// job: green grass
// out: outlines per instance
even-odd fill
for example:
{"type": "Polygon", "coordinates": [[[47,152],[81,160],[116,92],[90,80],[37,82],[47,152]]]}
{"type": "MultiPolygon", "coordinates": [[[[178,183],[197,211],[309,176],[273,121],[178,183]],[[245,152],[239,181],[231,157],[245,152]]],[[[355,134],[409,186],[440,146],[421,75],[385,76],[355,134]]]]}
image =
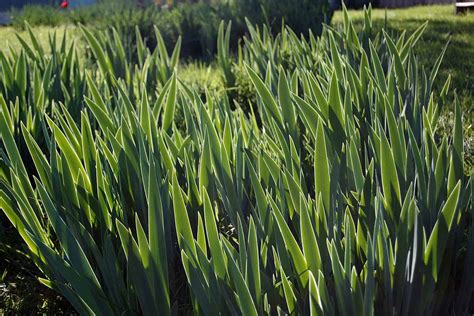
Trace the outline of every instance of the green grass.
{"type": "MultiPolygon", "coordinates": [[[[49,26],[38,26],[34,28],[34,32],[39,42],[43,44],[46,53],[49,53],[48,46],[49,36],[56,33],[58,39],[63,37],[65,31],[68,31],[69,42],[79,34],[76,27],[72,26],[51,27],[49,26]]],[[[28,34],[28,31],[24,30],[18,30],[12,27],[0,27],[0,51],[8,52],[10,48],[17,51],[21,48],[21,45],[17,38],[17,34],[24,38],[27,43],[31,45],[31,41],[28,34]]]]}

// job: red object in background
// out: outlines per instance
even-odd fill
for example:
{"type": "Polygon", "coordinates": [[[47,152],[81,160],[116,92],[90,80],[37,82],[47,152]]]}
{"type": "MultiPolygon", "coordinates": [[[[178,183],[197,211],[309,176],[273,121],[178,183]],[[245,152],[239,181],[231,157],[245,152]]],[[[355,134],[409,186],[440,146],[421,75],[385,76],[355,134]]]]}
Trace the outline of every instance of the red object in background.
{"type": "Polygon", "coordinates": [[[64,9],[68,8],[69,4],[70,3],[66,0],[63,0],[60,5],[60,8],[64,9]]]}

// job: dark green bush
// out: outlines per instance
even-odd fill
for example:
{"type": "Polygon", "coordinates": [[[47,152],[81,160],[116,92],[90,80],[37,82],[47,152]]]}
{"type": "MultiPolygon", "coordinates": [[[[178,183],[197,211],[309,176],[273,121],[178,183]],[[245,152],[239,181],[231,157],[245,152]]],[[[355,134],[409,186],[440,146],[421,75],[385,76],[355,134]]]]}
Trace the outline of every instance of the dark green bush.
{"type": "Polygon", "coordinates": [[[156,46],[156,40],[154,26],[156,25],[160,31],[167,46],[174,46],[180,35],[183,37],[182,56],[186,58],[190,57],[194,58],[207,57],[213,56],[215,52],[215,40],[221,16],[217,8],[206,4],[182,4],[176,8],[169,10],[159,8],[154,6],[148,6],[144,8],[129,6],[118,7],[104,16],[85,24],[91,24],[100,29],[112,30],[112,28],[116,29],[124,44],[126,51],[133,60],[136,49],[135,39],[137,27],[148,48],[153,51],[156,46]]]}
{"type": "Polygon", "coordinates": [[[183,37],[183,53],[188,56],[212,56],[215,52],[216,41],[219,24],[222,18],[219,7],[200,3],[201,4],[185,4],[178,6],[175,10],[179,10],[181,17],[181,30],[183,37]]]}
{"type": "Polygon", "coordinates": [[[67,13],[63,12],[59,10],[54,7],[45,5],[28,5],[19,10],[15,9],[11,11],[12,19],[11,23],[15,28],[20,29],[24,29],[26,21],[32,26],[42,25],[49,26],[58,26],[68,22],[67,13]]]}
{"type": "Polygon", "coordinates": [[[237,16],[244,17],[248,17],[253,23],[260,24],[264,23],[270,26],[274,32],[280,32],[283,21],[294,30],[298,35],[300,33],[307,34],[309,28],[318,33],[322,30],[322,23],[329,23],[333,13],[331,7],[331,0],[296,0],[292,1],[282,0],[239,0],[235,2],[237,16]]]}
{"type": "MultiPolygon", "coordinates": [[[[156,47],[156,38],[154,32],[154,25],[157,25],[163,14],[157,7],[151,6],[144,8],[139,8],[125,5],[115,8],[102,18],[95,22],[98,28],[108,30],[115,29],[120,36],[129,59],[136,61],[135,55],[136,51],[136,29],[137,27],[148,48],[152,50],[156,47]]],[[[175,25],[173,19],[167,19],[167,25],[172,31],[172,36],[166,39],[171,42],[175,43],[178,37],[175,25]]]]}
{"type": "Polygon", "coordinates": [[[78,7],[68,11],[67,15],[70,22],[74,24],[84,24],[82,25],[100,23],[105,20],[116,12],[122,9],[131,7],[131,5],[124,2],[115,0],[116,1],[101,1],[93,5],[88,6],[84,6],[78,7]]]}

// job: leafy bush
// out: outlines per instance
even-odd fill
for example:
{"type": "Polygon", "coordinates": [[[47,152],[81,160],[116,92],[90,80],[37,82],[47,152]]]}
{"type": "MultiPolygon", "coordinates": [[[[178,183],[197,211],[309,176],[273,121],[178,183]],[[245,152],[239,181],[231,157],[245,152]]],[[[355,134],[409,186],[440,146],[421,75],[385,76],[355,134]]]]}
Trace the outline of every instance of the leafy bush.
{"type": "Polygon", "coordinates": [[[78,24],[85,25],[91,25],[100,24],[110,19],[114,20],[114,15],[118,12],[125,12],[133,8],[136,8],[133,1],[115,0],[111,0],[105,1],[98,0],[94,4],[90,5],[76,7],[72,9],[67,9],[67,16],[71,23],[78,25],[78,24]]]}
{"type": "Polygon", "coordinates": [[[11,14],[12,18],[11,22],[14,27],[18,29],[25,29],[25,21],[32,26],[40,25],[51,26],[58,26],[64,24],[68,22],[68,18],[65,12],[63,12],[51,6],[43,5],[26,5],[20,10],[12,10],[11,14]]]}
{"type": "Polygon", "coordinates": [[[237,13],[236,16],[247,17],[253,24],[266,24],[270,26],[274,33],[281,30],[283,20],[286,25],[290,25],[297,34],[308,34],[308,30],[311,29],[318,34],[322,29],[322,23],[329,23],[335,8],[331,8],[331,0],[297,0],[293,1],[277,0],[237,0],[235,3],[237,13]]]}
{"type": "Polygon", "coordinates": [[[225,94],[225,86],[222,80],[222,75],[219,68],[215,67],[215,65],[206,65],[205,63],[196,61],[184,65],[179,72],[179,77],[183,84],[184,85],[201,96],[203,100],[205,100],[206,93],[214,94],[219,98],[225,94]]]}
{"type": "MultiPolygon", "coordinates": [[[[46,276],[39,281],[64,295],[80,314],[165,314],[191,312],[202,314],[419,314],[468,314],[473,287],[471,268],[474,261],[474,230],[472,218],[472,180],[463,173],[462,113],[456,105],[453,135],[437,140],[434,133],[449,85],[434,99],[433,85],[444,51],[429,74],[419,67],[413,49],[425,26],[409,36],[392,38],[384,32],[372,37],[370,11],[366,12],[364,31],[356,34],[348,18],[341,30],[325,29],[320,37],[299,38],[289,28],[274,37],[253,27],[234,67],[243,67],[257,95],[254,111],[246,113],[238,105],[232,111],[229,95],[204,98],[182,81],[176,66],[179,44],[170,57],[157,31],[157,48],[148,52],[137,34],[137,63],[131,63],[125,56],[118,34],[112,41],[103,34],[83,29],[96,63],[65,73],[87,84],[79,116],[71,116],[69,100],[39,108],[24,87],[30,80],[39,97],[51,90],[41,74],[48,74],[52,58],[43,56],[37,46],[25,47],[18,58],[3,58],[1,83],[6,89],[0,93],[0,129],[1,139],[0,206],[26,243],[33,261],[46,276]],[[42,135],[32,134],[28,127],[32,116],[37,116],[42,135]],[[156,72],[162,74],[156,84],[149,85],[146,79],[155,77],[156,72]],[[24,99],[21,117],[15,102],[24,99]],[[30,172],[28,155],[33,167],[30,172]]],[[[232,63],[222,61],[230,45],[222,28],[219,35],[220,64],[224,72],[232,63]]],[[[73,80],[63,91],[78,92],[73,80]]],[[[64,61],[70,53],[62,52],[64,61]]]]}

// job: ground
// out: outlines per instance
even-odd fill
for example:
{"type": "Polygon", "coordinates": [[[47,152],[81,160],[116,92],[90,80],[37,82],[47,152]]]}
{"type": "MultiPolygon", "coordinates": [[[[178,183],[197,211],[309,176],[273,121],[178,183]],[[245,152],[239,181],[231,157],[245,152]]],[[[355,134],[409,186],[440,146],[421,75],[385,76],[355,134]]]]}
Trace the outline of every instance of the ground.
{"type": "MultiPolygon", "coordinates": [[[[459,16],[454,16],[454,6],[438,6],[416,7],[407,9],[385,10],[378,9],[373,11],[373,24],[376,30],[386,25],[389,32],[398,33],[405,29],[410,33],[425,21],[429,21],[428,27],[418,46],[417,52],[422,63],[428,67],[433,64],[446,43],[451,37],[451,42],[440,70],[439,87],[450,73],[452,77],[452,89],[456,90],[464,110],[466,141],[467,160],[471,159],[472,166],[472,145],[474,137],[474,132],[472,126],[474,109],[474,14],[459,16]]],[[[64,300],[51,291],[46,289],[37,282],[34,274],[39,272],[29,263],[21,249],[8,246],[19,242],[11,235],[12,231],[3,232],[0,224],[0,314],[9,312],[14,314],[33,313],[32,309],[38,312],[49,312],[53,313],[70,312],[70,308],[64,300]]],[[[187,81],[197,78],[201,81],[208,82],[210,86],[218,85],[211,74],[214,70],[213,67],[197,63],[185,67],[182,72],[183,80],[187,81]]],[[[14,29],[10,27],[0,27],[0,50],[5,50],[9,47],[19,48],[20,44],[16,38],[14,29]]],[[[36,27],[34,31],[40,42],[48,43],[48,34],[55,31],[62,37],[65,28],[36,27]]],[[[358,26],[362,23],[363,15],[362,11],[350,11],[349,14],[358,26]]],[[[342,12],[337,12],[333,19],[333,24],[342,23],[342,12]]],[[[449,130],[451,115],[447,112],[444,118],[444,123],[449,130]]],[[[68,26],[72,37],[77,37],[79,33],[74,27],[68,26]]],[[[22,31],[20,35],[27,36],[27,32],[22,31]]],[[[0,220],[5,220],[1,215],[0,220]]]]}

